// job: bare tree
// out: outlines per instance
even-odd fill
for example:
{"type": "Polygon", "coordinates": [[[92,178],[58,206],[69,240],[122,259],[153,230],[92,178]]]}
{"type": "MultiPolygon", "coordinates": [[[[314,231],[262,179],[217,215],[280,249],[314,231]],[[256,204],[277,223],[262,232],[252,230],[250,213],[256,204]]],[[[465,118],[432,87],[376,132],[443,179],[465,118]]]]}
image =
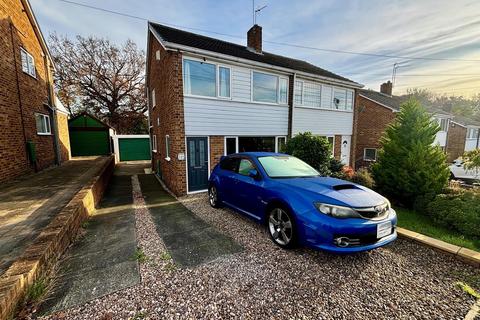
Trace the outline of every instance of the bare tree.
{"type": "Polygon", "coordinates": [[[52,34],[49,40],[50,48],[56,67],[55,81],[60,99],[72,114],[84,111],[88,111],[109,124],[120,133],[135,133],[146,132],[147,128],[145,113],[147,109],[147,101],[145,95],[145,53],[137,48],[136,44],[129,39],[122,46],[118,46],[105,39],[91,36],[87,38],[77,36],[73,41],[67,38],[52,34]]]}

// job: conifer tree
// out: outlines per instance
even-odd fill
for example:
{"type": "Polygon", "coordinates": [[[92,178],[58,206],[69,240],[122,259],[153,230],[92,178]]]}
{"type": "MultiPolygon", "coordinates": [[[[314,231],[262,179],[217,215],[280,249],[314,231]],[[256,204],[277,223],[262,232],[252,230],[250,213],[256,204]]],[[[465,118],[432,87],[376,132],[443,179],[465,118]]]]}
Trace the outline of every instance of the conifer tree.
{"type": "Polygon", "coordinates": [[[379,152],[378,161],[372,168],[375,181],[379,191],[406,206],[412,207],[417,199],[425,202],[425,197],[432,197],[441,192],[448,182],[449,172],[445,154],[439,146],[434,144],[436,134],[440,130],[439,126],[416,100],[410,100],[401,105],[401,110],[394,121],[387,129],[381,141],[383,147],[379,152]]]}

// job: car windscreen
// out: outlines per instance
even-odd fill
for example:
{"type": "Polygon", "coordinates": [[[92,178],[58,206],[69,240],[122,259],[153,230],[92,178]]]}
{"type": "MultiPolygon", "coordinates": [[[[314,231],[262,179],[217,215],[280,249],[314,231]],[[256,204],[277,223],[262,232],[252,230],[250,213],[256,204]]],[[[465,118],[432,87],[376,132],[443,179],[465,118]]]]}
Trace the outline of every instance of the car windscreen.
{"type": "Polygon", "coordinates": [[[262,157],[258,157],[259,161],[269,177],[274,178],[285,178],[304,177],[319,176],[319,173],[313,168],[301,160],[297,158],[290,156],[264,156],[262,157]]]}

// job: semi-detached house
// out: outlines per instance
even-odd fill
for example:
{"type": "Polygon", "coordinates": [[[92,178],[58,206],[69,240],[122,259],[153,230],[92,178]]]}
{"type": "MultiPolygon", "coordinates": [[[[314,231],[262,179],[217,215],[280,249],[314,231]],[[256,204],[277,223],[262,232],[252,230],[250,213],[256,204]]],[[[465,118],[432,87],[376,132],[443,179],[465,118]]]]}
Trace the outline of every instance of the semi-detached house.
{"type": "Polygon", "coordinates": [[[152,167],[170,189],[177,195],[207,190],[209,174],[222,155],[245,151],[279,151],[288,138],[298,133],[310,131],[314,134],[327,137],[331,143],[333,156],[349,165],[351,160],[353,117],[355,90],[362,86],[357,83],[306,62],[262,51],[262,28],[255,24],[247,33],[247,47],[153,23],[148,23],[147,86],[149,98],[149,119],[152,148],[152,167]]]}

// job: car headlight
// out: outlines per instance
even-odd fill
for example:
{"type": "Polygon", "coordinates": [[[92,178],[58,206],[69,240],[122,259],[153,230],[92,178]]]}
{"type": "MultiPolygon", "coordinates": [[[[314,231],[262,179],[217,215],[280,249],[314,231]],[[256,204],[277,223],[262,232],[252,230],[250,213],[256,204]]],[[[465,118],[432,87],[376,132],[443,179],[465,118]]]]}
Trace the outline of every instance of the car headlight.
{"type": "Polygon", "coordinates": [[[315,203],[315,207],[322,213],[336,218],[349,218],[360,217],[359,213],[353,209],[348,207],[332,205],[331,204],[317,203],[319,202],[315,203]]]}

